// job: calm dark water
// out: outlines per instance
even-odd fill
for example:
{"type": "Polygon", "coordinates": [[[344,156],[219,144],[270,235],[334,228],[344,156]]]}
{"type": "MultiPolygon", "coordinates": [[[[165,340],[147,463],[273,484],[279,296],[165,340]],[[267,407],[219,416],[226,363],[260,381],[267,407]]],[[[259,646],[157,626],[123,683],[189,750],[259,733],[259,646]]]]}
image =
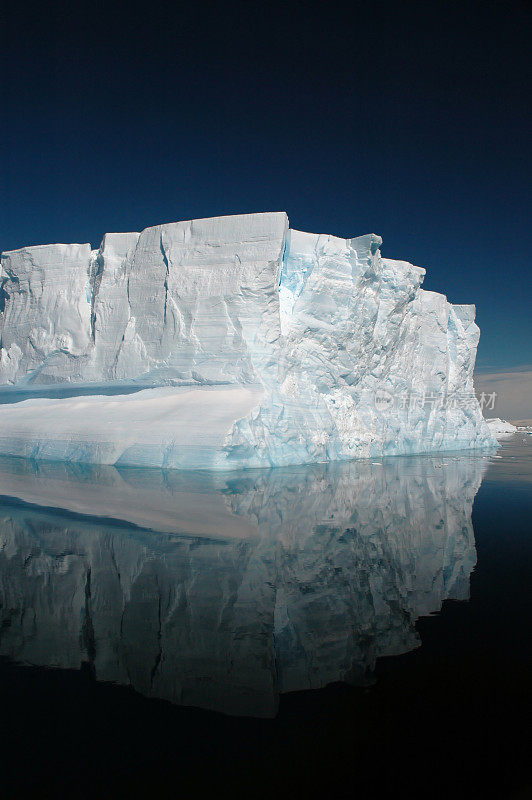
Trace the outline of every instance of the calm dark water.
{"type": "Polygon", "coordinates": [[[150,387],[140,384],[123,383],[91,384],[84,385],[67,383],[63,385],[53,384],[48,386],[27,384],[23,385],[11,386],[1,385],[0,390],[0,404],[9,404],[21,402],[29,399],[44,398],[56,399],[83,396],[89,396],[97,394],[110,396],[117,395],[131,394],[150,387]]]}
{"type": "Polygon", "coordinates": [[[411,797],[523,798],[531,796],[529,749],[531,639],[531,436],[519,435],[505,442],[495,457],[474,453],[215,475],[0,460],[0,787],[4,797],[196,797],[204,791],[251,797],[393,797],[405,791],[411,797]]]}

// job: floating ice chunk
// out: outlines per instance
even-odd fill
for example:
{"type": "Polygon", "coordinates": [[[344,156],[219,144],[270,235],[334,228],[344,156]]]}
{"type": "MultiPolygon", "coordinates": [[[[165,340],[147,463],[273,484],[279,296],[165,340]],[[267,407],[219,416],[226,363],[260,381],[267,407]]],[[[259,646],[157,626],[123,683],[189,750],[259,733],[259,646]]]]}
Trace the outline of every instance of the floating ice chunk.
{"type": "Polygon", "coordinates": [[[490,418],[485,420],[489,428],[494,437],[498,439],[503,439],[513,435],[518,431],[517,427],[511,423],[499,418],[490,418]]]}

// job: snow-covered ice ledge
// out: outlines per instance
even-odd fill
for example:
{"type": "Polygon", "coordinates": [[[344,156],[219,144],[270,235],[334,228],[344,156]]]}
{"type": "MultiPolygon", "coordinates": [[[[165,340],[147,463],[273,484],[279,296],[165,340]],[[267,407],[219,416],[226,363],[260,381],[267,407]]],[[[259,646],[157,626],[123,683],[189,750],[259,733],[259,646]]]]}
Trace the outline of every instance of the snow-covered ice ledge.
{"type": "Polygon", "coordinates": [[[420,289],[425,271],[406,262],[381,258],[379,237],[372,234],[349,240],[291,230],[285,212],[233,216],[158,225],[139,233],[107,234],[97,252],[88,245],[44,245],[3,253],[0,274],[0,384],[32,389],[53,384],[95,385],[94,396],[54,399],[33,398],[1,407],[0,454],[95,463],[218,469],[310,463],[363,457],[483,447],[496,444],[474,397],[473,372],[479,335],[473,305],[450,305],[445,296],[420,289]],[[99,395],[97,385],[125,384],[147,387],[133,394],[99,395]]]}

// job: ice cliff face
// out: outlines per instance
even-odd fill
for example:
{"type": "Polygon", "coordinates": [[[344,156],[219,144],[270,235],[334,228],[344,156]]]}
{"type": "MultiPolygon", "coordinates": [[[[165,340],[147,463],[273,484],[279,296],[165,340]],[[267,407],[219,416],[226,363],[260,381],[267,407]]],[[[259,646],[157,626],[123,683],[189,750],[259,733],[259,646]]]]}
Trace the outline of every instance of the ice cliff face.
{"type": "Polygon", "coordinates": [[[216,218],[156,226],[138,233],[106,234],[99,250],[91,253],[89,245],[52,245],[15,251],[2,255],[3,287],[7,296],[1,322],[2,341],[0,383],[31,383],[132,381],[155,386],[171,383],[249,383],[256,379],[262,356],[269,353],[280,334],[278,292],[280,266],[288,222],[285,213],[216,218]]]}
{"type": "Polygon", "coordinates": [[[129,685],[146,695],[234,714],[273,716],[282,692],[321,687],[336,680],[362,685],[372,682],[376,658],[407,652],[420,644],[415,619],[439,610],[444,599],[466,599],[476,556],[470,510],[487,461],[466,453],[459,457],[401,458],[263,471],[192,473],[61,464],[35,464],[19,459],[0,459],[0,657],[27,664],[75,669],[87,662],[97,679],[129,685]]]}
{"type": "Polygon", "coordinates": [[[88,270],[91,257],[90,245],[47,245],[23,249],[2,255],[0,278],[2,297],[0,327],[0,383],[15,383],[27,376],[43,372],[42,379],[45,383],[57,380],[74,380],[80,375],[78,362],[84,359],[90,347],[91,299],[88,270]],[[53,368],[43,370],[43,364],[54,361],[53,368]]]}
{"type": "MultiPolygon", "coordinates": [[[[134,383],[141,387],[175,386],[176,406],[158,414],[166,442],[140,435],[133,421],[127,434],[112,435],[116,404],[101,402],[88,428],[74,417],[73,404],[53,399],[35,409],[3,408],[4,434],[0,434],[0,453],[110,463],[223,468],[304,463],[380,455],[485,446],[494,443],[474,396],[472,378],[479,333],[472,306],[452,306],[444,296],[420,289],[425,270],[380,256],[380,237],[370,235],[348,240],[290,230],[285,213],[264,213],[160,225],[136,234],[107,234],[96,253],[86,245],[53,245],[8,252],[2,256],[0,322],[0,383],[32,388],[59,383],[93,385],[134,383]],[[204,409],[199,431],[193,427],[196,409],[204,409]],[[200,438],[200,451],[194,452],[192,439],[200,438]],[[63,424],[67,431],[57,446],[63,424]],[[37,424],[44,413],[46,425],[37,424]]],[[[136,410],[154,397],[138,392],[136,410]]],[[[121,410],[126,425],[133,401],[121,410]]]]}

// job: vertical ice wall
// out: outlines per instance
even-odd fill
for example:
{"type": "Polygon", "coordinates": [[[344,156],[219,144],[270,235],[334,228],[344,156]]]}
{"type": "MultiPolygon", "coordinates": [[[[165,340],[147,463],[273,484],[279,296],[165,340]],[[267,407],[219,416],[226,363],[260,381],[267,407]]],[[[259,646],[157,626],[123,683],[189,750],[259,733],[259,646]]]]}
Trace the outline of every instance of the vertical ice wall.
{"type": "Polygon", "coordinates": [[[281,258],[288,222],[285,213],[216,218],[156,226],[145,230],[134,240],[120,241],[121,247],[117,254],[116,235],[109,241],[105,239],[98,257],[102,265],[102,282],[99,287],[95,309],[96,320],[95,363],[92,380],[100,380],[103,374],[109,380],[139,379],[154,384],[177,381],[206,383],[251,382],[257,379],[258,366],[269,355],[272,343],[279,339],[277,291],[281,258]],[[106,313],[115,317],[123,336],[106,337],[106,313]],[[106,273],[111,271],[118,277],[106,283],[106,273]]]}
{"type": "Polygon", "coordinates": [[[142,233],[106,234],[99,250],[91,253],[89,245],[55,245],[25,248],[3,254],[2,266],[7,297],[1,319],[0,383],[102,382],[135,380],[150,385],[169,383],[246,383],[257,381],[261,366],[271,358],[273,345],[279,341],[278,289],[280,266],[288,223],[285,212],[215,218],[166,224],[146,229],[142,233]]]}
{"type": "Polygon", "coordinates": [[[90,317],[91,311],[89,277],[90,245],[45,245],[4,253],[2,257],[2,302],[0,308],[0,383],[15,383],[39,376],[43,383],[50,383],[81,380],[87,362],[90,345],[90,317]]]}
{"type": "Polygon", "coordinates": [[[479,331],[474,322],[475,306],[452,306],[443,295],[420,289],[426,271],[405,262],[381,258],[379,236],[369,235],[350,240],[289,230],[283,263],[280,291],[280,310],[283,344],[278,374],[258,412],[254,411],[236,424],[227,441],[228,459],[245,457],[256,465],[269,460],[271,464],[334,460],[365,456],[484,446],[492,442],[474,395],[473,374],[479,331]]]}

